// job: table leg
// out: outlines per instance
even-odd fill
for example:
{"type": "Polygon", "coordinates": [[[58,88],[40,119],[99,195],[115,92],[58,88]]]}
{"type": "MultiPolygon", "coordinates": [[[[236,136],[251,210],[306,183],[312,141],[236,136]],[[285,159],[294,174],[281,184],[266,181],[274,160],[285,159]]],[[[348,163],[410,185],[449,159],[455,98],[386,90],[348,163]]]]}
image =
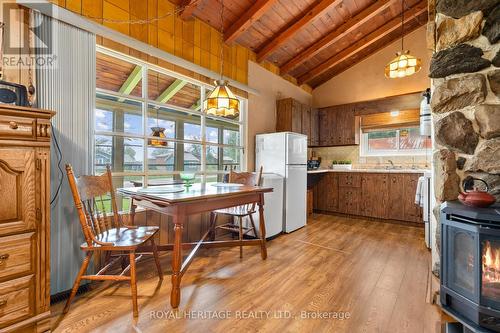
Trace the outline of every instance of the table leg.
{"type": "Polygon", "coordinates": [[[267,257],[266,238],[266,233],[264,215],[264,207],[263,209],[264,203],[264,198],[262,193],[259,203],[258,202],[259,212],[260,237],[261,243],[261,256],[264,261],[267,257]]]}
{"type": "Polygon", "coordinates": [[[134,204],[134,200],[132,197],[131,201],[130,214],[130,222],[126,224],[128,224],[134,226],[135,224],[135,219],[136,209],[137,205],[134,204]]]}
{"type": "Polygon", "coordinates": [[[172,283],[171,297],[170,302],[172,307],[175,308],[179,307],[180,299],[181,265],[182,261],[182,242],[183,222],[181,216],[175,215],[173,216],[174,228],[174,243],[172,255],[172,275],[171,279],[172,283]]]}

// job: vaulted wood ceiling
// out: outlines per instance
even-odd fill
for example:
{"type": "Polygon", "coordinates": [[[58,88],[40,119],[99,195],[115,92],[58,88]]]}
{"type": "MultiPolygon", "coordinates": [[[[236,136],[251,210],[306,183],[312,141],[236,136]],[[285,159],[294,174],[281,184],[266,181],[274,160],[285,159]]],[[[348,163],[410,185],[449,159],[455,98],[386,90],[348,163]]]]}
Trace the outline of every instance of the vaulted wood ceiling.
{"type": "MultiPolygon", "coordinates": [[[[224,36],[226,43],[238,43],[253,50],[256,54],[259,61],[267,60],[279,67],[282,75],[288,74],[297,79],[299,84],[306,83],[315,88],[401,37],[401,0],[173,0],[182,10],[181,17],[185,19],[196,17],[218,29],[221,23],[220,14],[222,1],[225,7],[224,22],[224,36]]],[[[405,35],[427,23],[427,0],[405,0],[405,35]]]]}

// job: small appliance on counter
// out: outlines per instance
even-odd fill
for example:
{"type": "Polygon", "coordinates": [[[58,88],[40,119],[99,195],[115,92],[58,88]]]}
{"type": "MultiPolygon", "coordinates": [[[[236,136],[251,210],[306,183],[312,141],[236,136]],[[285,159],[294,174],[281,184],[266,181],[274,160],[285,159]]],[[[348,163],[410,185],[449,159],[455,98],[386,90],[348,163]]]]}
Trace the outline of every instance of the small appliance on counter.
{"type": "Polygon", "coordinates": [[[310,170],[314,170],[319,169],[321,162],[321,157],[317,157],[315,152],[313,151],[311,154],[310,160],[309,158],[307,161],[307,169],[310,170]]]}
{"type": "Polygon", "coordinates": [[[307,163],[307,169],[310,170],[315,170],[319,168],[321,163],[321,161],[319,160],[308,160],[307,163]]]}

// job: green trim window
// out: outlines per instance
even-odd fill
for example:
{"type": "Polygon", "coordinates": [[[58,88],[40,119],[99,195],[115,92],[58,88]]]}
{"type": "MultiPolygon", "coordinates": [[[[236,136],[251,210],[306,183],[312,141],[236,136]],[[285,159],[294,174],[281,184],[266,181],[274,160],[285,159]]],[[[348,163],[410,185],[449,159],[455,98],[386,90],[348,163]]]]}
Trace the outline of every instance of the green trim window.
{"type": "Polygon", "coordinates": [[[200,108],[201,103],[213,87],[192,79],[102,47],[98,47],[96,57],[96,103],[94,116],[94,174],[102,174],[107,164],[112,165],[115,187],[167,184],[178,182],[180,171],[196,171],[198,181],[220,181],[223,174],[231,169],[244,169],[244,148],[242,140],[245,127],[246,100],[240,99],[241,109],[239,117],[235,119],[230,119],[205,115],[200,108]],[[165,129],[164,145],[154,146],[150,144],[151,127],[161,127],[165,129]]]}

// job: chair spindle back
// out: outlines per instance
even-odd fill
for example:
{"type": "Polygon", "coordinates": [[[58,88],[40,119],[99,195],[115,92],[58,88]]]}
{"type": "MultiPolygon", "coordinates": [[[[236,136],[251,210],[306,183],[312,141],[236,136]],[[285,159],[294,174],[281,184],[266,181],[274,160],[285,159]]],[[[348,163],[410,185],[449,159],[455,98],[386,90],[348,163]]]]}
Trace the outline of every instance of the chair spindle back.
{"type": "Polygon", "coordinates": [[[103,175],[97,176],[83,176],[75,177],[71,165],[67,164],[66,167],[69,184],[78,213],[80,222],[85,239],[88,245],[92,246],[96,243],[102,243],[97,240],[97,236],[111,229],[121,227],[121,222],[118,212],[115,195],[112,183],[111,167],[108,164],[107,171],[103,175]]]}

